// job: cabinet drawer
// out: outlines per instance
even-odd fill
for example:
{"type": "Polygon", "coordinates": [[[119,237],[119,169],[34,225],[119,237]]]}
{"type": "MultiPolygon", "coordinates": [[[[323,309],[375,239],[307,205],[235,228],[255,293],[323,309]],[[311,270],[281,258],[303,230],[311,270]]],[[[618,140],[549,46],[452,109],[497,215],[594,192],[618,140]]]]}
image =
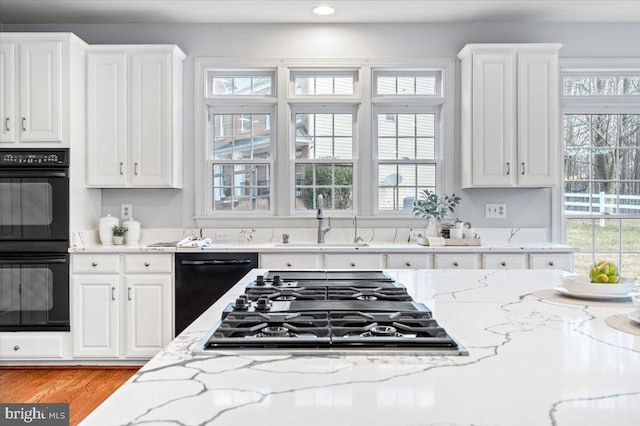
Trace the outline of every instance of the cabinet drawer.
{"type": "Polygon", "coordinates": [[[375,269],[384,268],[383,255],[379,254],[360,254],[356,255],[352,254],[325,254],[325,267],[329,269],[375,269]]]}
{"type": "Polygon", "coordinates": [[[529,269],[556,269],[560,270],[573,271],[573,253],[568,253],[564,254],[529,254],[529,269]]]}
{"type": "Polygon", "coordinates": [[[63,358],[63,340],[61,336],[11,336],[4,333],[0,338],[0,358],[6,359],[25,358],[63,358]]]}
{"type": "Polygon", "coordinates": [[[295,269],[322,268],[321,255],[313,254],[290,254],[262,254],[260,257],[260,267],[267,269],[295,269]]]}
{"type": "Polygon", "coordinates": [[[439,269],[480,269],[480,254],[436,254],[434,257],[434,268],[439,269]]]}
{"type": "Polygon", "coordinates": [[[93,255],[72,255],[73,271],[75,273],[118,273],[120,269],[119,264],[119,255],[115,254],[107,254],[103,255],[97,254],[93,255]]]}
{"type": "Polygon", "coordinates": [[[432,255],[424,254],[403,254],[388,254],[387,259],[388,269],[430,269],[432,266],[432,255]]]}
{"type": "Polygon", "coordinates": [[[488,254],[482,256],[483,260],[483,269],[527,269],[527,267],[524,254],[488,254]]]}
{"type": "Polygon", "coordinates": [[[172,254],[132,254],[130,255],[124,255],[124,265],[125,273],[172,273],[172,254]]]}

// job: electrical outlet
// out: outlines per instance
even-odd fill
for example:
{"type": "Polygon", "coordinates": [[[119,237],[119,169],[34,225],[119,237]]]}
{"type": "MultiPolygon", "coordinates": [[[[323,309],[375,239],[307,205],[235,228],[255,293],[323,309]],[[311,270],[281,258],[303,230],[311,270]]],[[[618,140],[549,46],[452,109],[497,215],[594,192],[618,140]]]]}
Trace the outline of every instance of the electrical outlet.
{"type": "Polygon", "coordinates": [[[124,220],[128,220],[132,218],[132,204],[121,204],[121,219],[124,220]]]}
{"type": "Polygon", "coordinates": [[[486,203],[485,206],[485,218],[493,218],[502,219],[506,218],[506,203],[486,203]]]}
{"type": "Polygon", "coordinates": [[[421,231],[413,230],[410,232],[409,238],[414,241],[423,236],[421,231]]]}
{"type": "Polygon", "coordinates": [[[217,232],[216,231],[215,236],[216,241],[220,242],[227,241],[227,242],[231,240],[230,233],[228,232],[217,232]]]}

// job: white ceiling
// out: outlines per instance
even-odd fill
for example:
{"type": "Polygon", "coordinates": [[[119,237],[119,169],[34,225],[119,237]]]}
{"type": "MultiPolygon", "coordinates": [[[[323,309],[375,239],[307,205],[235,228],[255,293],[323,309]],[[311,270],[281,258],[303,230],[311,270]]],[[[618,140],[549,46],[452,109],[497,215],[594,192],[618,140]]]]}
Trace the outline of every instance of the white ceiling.
{"type": "Polygon", "coordinates": [[[558,22],[640,22],[640,0],[605,0],[593,1],[571,0],[354,0],[135,0],[0,0],[0,23],[417,23],[487,21],[558,22]],[[321,17],[313,14],[310,9],[319,5],[331,5],[337,10],[334,15],[321,17]]]}

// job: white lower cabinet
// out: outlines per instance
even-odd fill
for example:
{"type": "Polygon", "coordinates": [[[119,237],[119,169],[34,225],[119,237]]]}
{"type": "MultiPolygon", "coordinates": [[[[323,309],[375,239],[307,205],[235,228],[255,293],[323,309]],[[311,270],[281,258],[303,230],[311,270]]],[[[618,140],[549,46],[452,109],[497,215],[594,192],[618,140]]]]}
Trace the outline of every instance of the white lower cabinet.
{"type": "Polygon", "coordinates": [[[573,261],[574,257],[573,253],[552,254],[543,254],[529,254],[529,269],[555,269],[569,271],[573,271],[573,261]]]}
{"type": "Polygon", "coordinates": [[[7,332],[5,333],[0,333],[0,360],[22,361],[29,360],[54,359],[53,360],[70,358],[69,350],[71,346],[68,332],[7,332]]]}
{"type": "Polygon", "coordinates": [[[293,254],[287,253],[279,253],[275,254],[260,254],[260,267],[267,269],[315,269],[323,267],[321,255],[312,253],[293,254]]]}
{"type": "Polygon", "coordinates": [[[480,254],[462,254],[456,253],[454,254],[434,254],[434,269],[481,269],[480,254]]]}
{"type": "Polygon", "coordinates": [[[433,265],[432,255],[408,253],[396,253],[387,255],[387,269],[431,269],[433,265]]]}
{"type": "Polygon", "coordinates": [[[86,255],[72,255],[72,269],[74,273],[72,280],[72,312],[73,356],[79,358],[113,359],[118,358],[151,358],[171,341],[173,320],[172,307],[172,255],[168,254],[86,255]]]}
{"type": "Polygon", "coordinates": [[[527,269],[527,264],[525,254],[482,254],[483,269],[527,269]]]}
{"type": "Polygon", "coordinates": [[[384,254],[326,254],[324,258],[325,262],[325,267],[328,269],[377,269],[384,268],[384,254]]]}

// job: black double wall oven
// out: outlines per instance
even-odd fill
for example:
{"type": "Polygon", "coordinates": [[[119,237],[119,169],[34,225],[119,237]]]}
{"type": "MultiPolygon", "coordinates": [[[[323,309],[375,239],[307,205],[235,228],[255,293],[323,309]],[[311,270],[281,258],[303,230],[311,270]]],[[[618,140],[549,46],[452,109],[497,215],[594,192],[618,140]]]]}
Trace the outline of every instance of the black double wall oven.
{"type": "Polygon", "coordinates": [[[0,149],[0,331],[69,331],[69,156],[69,149],[0,149]]]}

